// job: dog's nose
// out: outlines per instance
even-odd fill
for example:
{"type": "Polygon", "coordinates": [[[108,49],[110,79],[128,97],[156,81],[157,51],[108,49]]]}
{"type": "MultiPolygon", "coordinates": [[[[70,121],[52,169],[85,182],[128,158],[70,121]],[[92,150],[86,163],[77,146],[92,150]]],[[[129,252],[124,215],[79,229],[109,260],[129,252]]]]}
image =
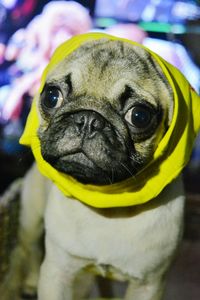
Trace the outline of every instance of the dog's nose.
{"type": "Polygon", "coordinates": [[[79,133],[83,133],[87,135],[87,137],[88,137],[92,138],[96,133],[104,129],[105,125],[105,121],[103,117],[100,114],[93,111],[81,111],[74,114],[73,113],[73,118],[75,125],[78,130],[79,133]]]}

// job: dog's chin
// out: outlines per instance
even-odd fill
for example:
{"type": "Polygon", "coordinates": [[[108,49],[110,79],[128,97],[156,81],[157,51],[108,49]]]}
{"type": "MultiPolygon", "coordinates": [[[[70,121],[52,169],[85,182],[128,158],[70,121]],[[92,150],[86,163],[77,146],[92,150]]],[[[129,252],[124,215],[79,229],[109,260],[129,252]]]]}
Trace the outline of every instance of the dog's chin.
{"type": "Polygon", "coordinates": [[[46,161],[50,163],[53,167],[59,171],[71,176],[80,182],[84,184],[105,185],[116,183],[124,180],[131,176],[131,172],[126,169],[119,170],[121,169],[111,170],[111,168],[108,170],[104,170],[96,165],[95,162],[91,161],[83,152],[79,152],[74,154],[70,154],[54,158],[49,156],[44,157],[46,161]]]}
{"type": "Polygon", "coordinates": [[[106,184],[109,179],[108,177],[106,181],[104,172],[98,167],[89,159],[88,160],[87,156],[82,153],[78,153],[74,154],[71,154],[61,157],[55,162],[54,167],[58,170],[66,174],[71,176],[80,182],[86,184],[106,184]]]}

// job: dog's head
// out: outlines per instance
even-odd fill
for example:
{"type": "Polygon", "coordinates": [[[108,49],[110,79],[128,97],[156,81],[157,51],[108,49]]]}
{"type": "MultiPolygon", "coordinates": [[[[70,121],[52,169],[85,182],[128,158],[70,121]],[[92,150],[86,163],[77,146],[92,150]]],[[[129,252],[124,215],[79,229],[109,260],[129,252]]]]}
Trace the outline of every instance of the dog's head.
{"type": "Polygon", "coordinates": [[[152,160],[155,149],[171,123],[173,111],[173,97],[171,88],[157,63],[148,52],[141,48],[122,41],[102,39],[95,41],[90,41],[83,44],[58,64],[48,75],[38,102],[38,107],[40,114],[40,125],[38,131],[42,155],[45,160],[58,170],[73,177],[83,183],[88,183],[100,185],[115,183],[133,176],[141,170],[152,160]]]}

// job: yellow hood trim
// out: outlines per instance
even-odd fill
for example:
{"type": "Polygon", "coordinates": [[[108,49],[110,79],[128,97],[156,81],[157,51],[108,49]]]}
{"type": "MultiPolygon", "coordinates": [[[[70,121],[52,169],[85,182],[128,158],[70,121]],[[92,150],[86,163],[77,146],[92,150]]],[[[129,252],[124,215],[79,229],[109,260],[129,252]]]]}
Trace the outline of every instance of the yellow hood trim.
{"type": "Polygon", "coordinates": [[[101,33],[90,33],[79,35],[72,38],[57,48],[50,62],[44,72],[41,80],[40,93],[43,88],[47,74],[52,69],[64,58],[87,41],[105,38],[112,40],[120,40],[145,49],[154,57],[161,67],[173,90],[174,96],[174,112],[172,122],[168,130],[156,149],[152,160],[147,167],[134,177],[112,185],[100,186],[82,184],[73,178],[60,172],[55,169],[42,158],[40,146],[40,142],[37,136],[37,132],[39,125],[39,119],[37,111],[36,96],[33,101],[31,110],[29,114],[24,132],[20,140],[20,143],[31,147],[39,169],[42,174],[52,180],[65,195],[79,200],[91,206],[103,208],[114,207],[121,207],[142,204],[156,197],[171,181],[177,177],[189,160],[191,154],[194,141],[200,127],[200,98],[192,88],[186,79],[179,71],[156,54],[143,46],[132,41],[116,37],[101,33]]]}

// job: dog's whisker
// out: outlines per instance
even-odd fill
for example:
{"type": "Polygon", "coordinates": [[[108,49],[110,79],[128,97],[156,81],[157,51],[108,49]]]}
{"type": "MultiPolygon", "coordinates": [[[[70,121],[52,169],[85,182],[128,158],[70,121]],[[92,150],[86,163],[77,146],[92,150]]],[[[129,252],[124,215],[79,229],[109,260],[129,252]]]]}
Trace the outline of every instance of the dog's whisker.
{"type": "Polygon", "coordinates": [[[131,176],[132,178],[134,175],[126,165],[121,162],[120,161],[121,166],[127,171],[128,171],[128,172],[131,176]]]}
{"type": "Polygon", "coordinates": [[[138,155],[134,154],[133,153],[130,157],[130,158],[137,166],[134,168],[139,169],[137,168],[141,169],[140,168],[144,163],[144,161],[142,157],[138,155]]]}
{"type": "Polygon", "coordinates": [[[112,174],[112,182],[114,182],[114,170],[112,166],[111,170],[112,174]]]}
{"type": "Polygon", "coordinates": [[[113,183],[112,178],[111,178],[108,176],[109,183],[112,185],[113,183]]]}

